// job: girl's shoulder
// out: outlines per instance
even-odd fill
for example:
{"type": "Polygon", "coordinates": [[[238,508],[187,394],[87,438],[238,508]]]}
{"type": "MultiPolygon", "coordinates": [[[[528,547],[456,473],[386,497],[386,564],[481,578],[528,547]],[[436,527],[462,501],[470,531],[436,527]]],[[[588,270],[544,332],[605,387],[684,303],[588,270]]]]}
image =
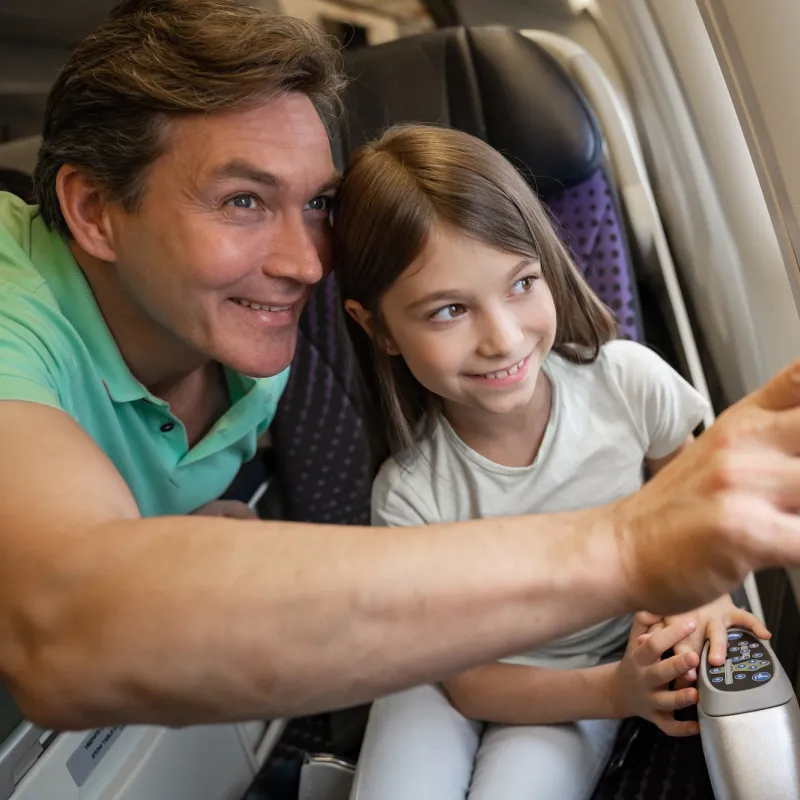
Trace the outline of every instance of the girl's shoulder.
{"type": "Polygon", "coordinates": [[[372,508],[373,524],[423,524],[432,522],[434,504],[431,489],[434,479],[440,433],[438,423],[434,422],[418,439],[414,447],[392,455],[381,466],[373,483],[372,492],[372,508]]]}
{"type": "Polygon", "coordinates": [[[644,373],[649,374],[661,372],[668,365],[655,351],[645,345],[630,340],[616,339],[603,344],[594,362],[577,364],[554,352],[551,359],[553,367],[558,371],[578,378],[623,381],[629,376],[640,376],[644,373]]]}

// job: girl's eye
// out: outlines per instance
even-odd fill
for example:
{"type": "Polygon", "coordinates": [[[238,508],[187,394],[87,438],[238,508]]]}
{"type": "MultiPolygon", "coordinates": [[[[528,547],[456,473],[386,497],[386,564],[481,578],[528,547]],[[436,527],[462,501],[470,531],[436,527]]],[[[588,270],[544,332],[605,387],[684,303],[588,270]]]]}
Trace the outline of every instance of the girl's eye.
{"type": "Polygon", "coordinates": [[[242,194],[238,194],[228,200],[227,203],[237,209],[251,210],[255,209],[258,201],[256,197],[251,194],[244,193],[242,194]]]}
{"type": "Polygon", "coordinates": [[[518,295],[530,292],[539,276],[529,275],[518,280],[512,285],[511,294],[518,295]]]}
{"type": "Polygon", "coordinates": [[[321,195],[314,198],[307,204],[306,208],[309,210],[326,214],[330,214],[333,209],[334,197],[329,195],[321,195]]]}
{"type": "Polygon", "coordinates": [[[460,316],[466,312],[466,308],[462,305],[458,304],[453,304],[441,308],[432,313],[429,317],[433,320],[440,321],[450,321],[460,316]]]}

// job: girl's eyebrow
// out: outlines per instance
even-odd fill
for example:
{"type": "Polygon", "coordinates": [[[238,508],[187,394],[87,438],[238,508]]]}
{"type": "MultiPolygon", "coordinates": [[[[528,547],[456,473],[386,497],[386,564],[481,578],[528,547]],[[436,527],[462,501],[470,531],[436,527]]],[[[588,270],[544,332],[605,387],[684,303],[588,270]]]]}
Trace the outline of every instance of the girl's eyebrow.
{"type": "MultiPolygon", "coordinates": [[[[450,301],[467,299],[468,295],[461,291],[454,289],[446,289],[432,292],[409,304],[406,309],[407,311],[414,310],[422,306],[448,300],[450,301]]],[[[507,279],[509,280],[526,267],[535,262],[535,259],[529,258],[524,258],[515,265],[507,274],[507,279]]]]}

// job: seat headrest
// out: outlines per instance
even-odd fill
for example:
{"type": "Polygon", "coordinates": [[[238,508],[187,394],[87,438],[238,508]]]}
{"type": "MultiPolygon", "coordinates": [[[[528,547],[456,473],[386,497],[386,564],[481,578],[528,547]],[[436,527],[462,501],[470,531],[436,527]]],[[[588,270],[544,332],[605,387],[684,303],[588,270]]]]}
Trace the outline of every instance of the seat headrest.
{"type": "Polygon", "coordinates": [[[348,119],[342,142],[344,155],[379,134],[388,126],[402,122],[437,123],[460,129],[482,138],[534,177],[537,189],[542,190],[553,184],[569,187],[587,179],[602,163],[602,140],[595,118],[572,79],[539,45],[507,27],[483,27],[442,29],[345,53],[345,67],[352,81],[345,98],[348,119]]]}

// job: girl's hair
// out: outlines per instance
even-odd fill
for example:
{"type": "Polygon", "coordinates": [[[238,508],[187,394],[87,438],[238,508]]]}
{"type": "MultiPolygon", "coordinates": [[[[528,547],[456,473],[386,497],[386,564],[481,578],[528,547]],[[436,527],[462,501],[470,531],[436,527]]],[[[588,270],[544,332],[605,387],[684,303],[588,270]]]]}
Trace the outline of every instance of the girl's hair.
{"type": "MultiPolygon", "coordinates": [[[[595,361],[602,345],[617,335],[615,319],[585,282],[555,231],[548,214],[516,168],[497,151],[473,136],[451,129],[427,125],[404,125],[390,128],[381,138],[358,149],[347,166],[337,197],[334,224],[334,262],[342,298],[355,300],[372,314],[378,338],[383,330],[379,304],[384,294],[422,252],[436,226],[441,224],[507,253],[537,258],[555,303],[557,326],[553,350],[578,365],[595,361]]],[[[418,423],[430,404],[429,393],[415,379],[402,358],[390,356],[354,322],[347,323],[378,419],[382,420],[392,451],[413,446],[418,423]]]]}

